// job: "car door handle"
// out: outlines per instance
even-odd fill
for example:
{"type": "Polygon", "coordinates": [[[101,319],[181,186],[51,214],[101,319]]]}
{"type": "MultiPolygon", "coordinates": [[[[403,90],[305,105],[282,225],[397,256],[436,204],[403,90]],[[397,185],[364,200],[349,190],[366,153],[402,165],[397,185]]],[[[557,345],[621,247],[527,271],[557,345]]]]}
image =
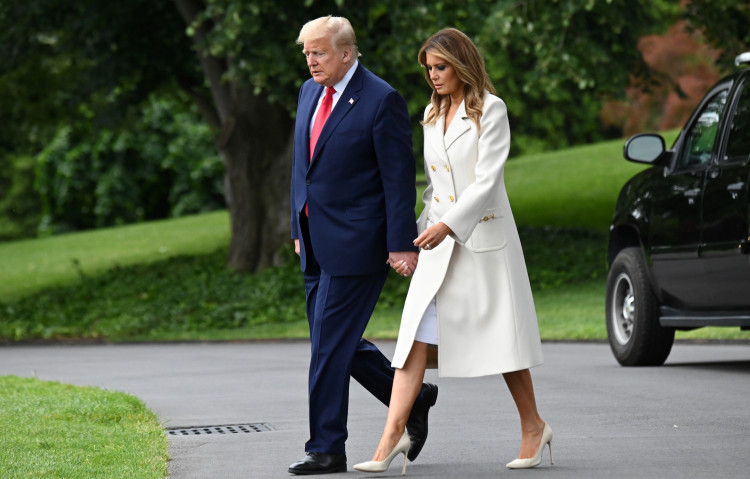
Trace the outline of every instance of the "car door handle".
{"type": "Polygon", "coordinates": [[[691,198],[697,196],[701,193],[701,188],[695,188],[688,190],[684,191],[683,196],[691,198]]]}

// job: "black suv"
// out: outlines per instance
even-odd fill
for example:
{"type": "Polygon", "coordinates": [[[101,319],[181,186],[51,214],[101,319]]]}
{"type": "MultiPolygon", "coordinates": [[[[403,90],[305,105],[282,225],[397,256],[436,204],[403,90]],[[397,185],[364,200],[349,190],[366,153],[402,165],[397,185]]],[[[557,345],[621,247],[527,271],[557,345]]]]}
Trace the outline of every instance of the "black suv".
{"type": "MultiPolygon", "coordinates": [[[[654,165],[631,178],[620,191],[609,235],[609,269],[606,294],[606,317],[609,342],[614,355],[621,365],[662,365],[671,351],[676,329],[688,330],[706,326],[732,326],[750,330],[750,207],[748,191],[750,180],[750,68],[744,68],[718,82],[706,95],[669,150],[665,148],[664,138],[656,134],[639,134],[628,139],[624,147],[624,157],[631,161],[654,165]]],[[[737,56],[736,66],[750,65],[750,52],[737,56]]]]}

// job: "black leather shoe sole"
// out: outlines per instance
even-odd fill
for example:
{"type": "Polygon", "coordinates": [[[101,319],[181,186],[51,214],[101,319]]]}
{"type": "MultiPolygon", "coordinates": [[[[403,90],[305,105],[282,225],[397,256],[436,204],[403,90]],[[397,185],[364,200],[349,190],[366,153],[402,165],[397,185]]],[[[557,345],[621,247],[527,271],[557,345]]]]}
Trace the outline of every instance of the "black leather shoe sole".
{"type": "Polygon", "coordinates": [[[317,475],[334,473],[347,472],[347,468],[346,463],[342,465],[337,466],[327,469],[299,469],[289,468],[288,471],[290,474],[299,475],[317,475]]]}
{"type": "Polygon", "coordinates": [[[346,455],[336,455],[314,452],[308,452],[304,460],[296,463],[291,464],[287,471],[291,474],[300,475],[312,475],[347,472],[346,455]]]}

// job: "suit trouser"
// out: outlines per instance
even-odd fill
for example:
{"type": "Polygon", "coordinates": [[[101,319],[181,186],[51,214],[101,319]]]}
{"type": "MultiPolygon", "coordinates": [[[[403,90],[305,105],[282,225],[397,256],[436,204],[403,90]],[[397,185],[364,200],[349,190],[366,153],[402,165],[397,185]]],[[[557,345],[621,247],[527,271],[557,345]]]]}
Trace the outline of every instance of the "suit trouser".
{"type": "Polygon", "coordinates": [[[309,373],[309,411],[310,437],[304,450],[332,454],[345,454],[350,375],[385,405],[389,404],[394,373],[389,361],[371,342],[361,339],[390,270],[384,265],[383,271],[371,274],[351,276],[333,276],[320,269],[314,256],[304,219],[302,229],[308,269],[304,272],[306,291],[306,304],[311,343],[311,357],[309,373]]]}

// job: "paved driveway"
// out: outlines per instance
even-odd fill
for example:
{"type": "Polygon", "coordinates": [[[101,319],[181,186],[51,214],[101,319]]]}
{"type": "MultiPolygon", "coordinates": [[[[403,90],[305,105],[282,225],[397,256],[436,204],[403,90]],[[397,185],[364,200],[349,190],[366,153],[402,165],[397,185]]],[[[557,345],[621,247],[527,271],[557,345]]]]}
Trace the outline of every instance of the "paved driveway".
{"type": "MultiPolygon", "coordinates": [[[[750,478],[750,344],[687,344],[678,342],[664,368],[623,368],[617,365],[605,343],[544,343],[545,365],[532,370],[540,412],[553,428],[555,465],[550,468],[546,451],[543,465],[531,471],[508,471],[503,465],[516,456],[520,438],[519,422],[509,393],[499,377],[472,379],[438,379],[432,370],[426,376],[440,386],[438,402],[430,416],[430,437],[419,459],[407,467],[407,476],[414,478],[548,477],[553,478],[750,478]]],[[[140,397],[171,427],[257,423],[261,432],[170,436],[171,478],[284,478],[288,464],[301,458],[307,437],[306,376],[308,345],[304,342],[253,342],[249,343],[165,344],[87,346],[0,346],[0,375],[10,374],[125,391],[140,397]]],[[[383,427],[386,409],[354,382],[351,391],[348,451],[350,472],[332,477],[377,477],[400,476],[400,457],[386,474],[370,475],[353,471],[350,465],[370,458],[383,427]]],[[[390,356],[394,343],[384,341],[378,345],[390,356]]]]}

